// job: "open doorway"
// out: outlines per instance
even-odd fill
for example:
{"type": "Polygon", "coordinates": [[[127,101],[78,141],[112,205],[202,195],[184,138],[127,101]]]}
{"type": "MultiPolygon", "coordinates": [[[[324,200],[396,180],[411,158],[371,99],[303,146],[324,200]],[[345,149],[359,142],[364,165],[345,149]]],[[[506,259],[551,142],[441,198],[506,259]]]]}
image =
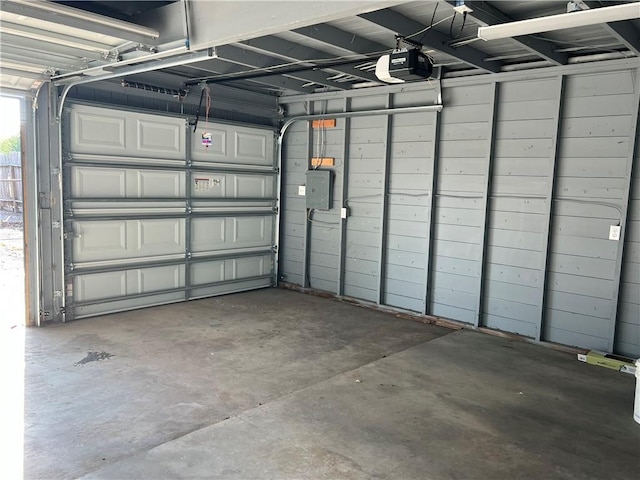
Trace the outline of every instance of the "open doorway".
{"type": "Polygon", "coordinates": [[[20,134],[21,121],[20,114],[20,99],[9,97],[0,97],[0,165],[0,318],[5,326],[12,328],[25,323],[24,279],[23,202],[21,145],[20,134]]]}

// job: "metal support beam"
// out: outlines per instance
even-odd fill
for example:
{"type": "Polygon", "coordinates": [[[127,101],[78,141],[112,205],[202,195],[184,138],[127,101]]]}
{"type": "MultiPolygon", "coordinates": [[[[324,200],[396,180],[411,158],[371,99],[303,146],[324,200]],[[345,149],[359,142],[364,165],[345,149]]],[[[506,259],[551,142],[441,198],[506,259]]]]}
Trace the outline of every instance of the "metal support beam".
{"type": "MultiPolygon", "coordinates": [[[[307,209],[305,204],[304,230],[303,235],[302,284],[304,288],[310,287],[309,275],[310,259],[310,253],[311,233],[312,225],[309,221],[309,209],[307,209]]],[[[311,168],[311,159],[313,155],[313,144],[314,132],[312,126],[312,120],[307,120],[307,157],[306,161],[307,165],[306,171],[311,168]]],[[[306,110],[308,115],[313,115],[314,102],[308,101],[306,103],[306,110]]],[[[281,145],[281,149],[285,146],[281,145]]]]}
{"type": "MultiPolygon", "coordinates": [[[[343,130],[343,153],[341,187],[341,208],[347,208],[349,176],[350,137],[350,118],[345,116],[343,130]]],[[[344,277],[346,254],[347,218],[341,218],[340,222],[339,231],[338,269],[337,290],[336,292],[338,296],[344,295],[344,277]]],[[[349,112],[351,107],[351,98],[345,98],[343,112],[349,112]]]]}
{"type": "MultiPolygon", "coordinates": [[[[280,65],[283,63],[280,59],[253,51],[229,45],[216,48],[216,50],[219,60],[243,66],[249,68],[243,68],[233,69],[228,65],[224,65],[225,71],[220,71],[220,62],[205,62],[195,65],[196,68],[206,69],[208,64],[212,64],[216,66],[216,72],[225,73],[243,72],[248,70],[268,68],[280,65]]],[[[345,85],[327,79],[328,75],[320,71],[313,70],[286,75],[289,77],[330,87],[340,89],[344,89],[345,85]]]]}
{"type": "Polygon", "coordinates": [[[191,262],[192,254],[191,250],[192,240],[192,160],[192,137],[194,134],[189,122],[185,121],[185,176],[185,194],[186,198],[185,203],[185,295],[184,297],[185,301],[190,300],[191,288],[191,262]]]}
{"type": "MultiPolygon", "coordinates": [[[[601,25],[610,34],[616,38],[622,43],[631,51],[636,55],[640,57],[640,35],[637,29],[628,21],[620,21],[622,22],[609,23],[605,23],[601,25]]],[[[598,1],[583,1],[582,3],[591,8],[598,8],[603,6],[602,2],[598,1]]]]}
{"type": "Polygon", "coordinates": [[[564,75],[560,75],[557,80],[558,84],[556,96],[556,109],[554,112],[554,134],[552,142],[551,155],[549,162],[549,169],[547,175],[547,191],[545,196],[546,200],[545,222],[547,230],[544,236],[542,250],[541,280],[539,286],[538,300],[535,302],[539,309],[537,317],[538,321],[535,338],[536,341],[542,341],[544,336],[543,330],[545,326],[546,292],[547,292],[549,260],[551,255],[550,246],[553,230],[553,218],[556,175],[556,168],[559,161],[561,141],[560,136],[562,125],[562,120],[566,81],[564,75]]]}
{"type": "MultiPolygon", "coordinates": [[[[192,65],[191,68],[201,70],[206,75],[188,79],[186,83],[187,87],[205,80],[207,84],[218,84],[223,83],[232,85],[236,82],[245,80],[241,75],[236,79],[231,76],[224,78],[225,75],[237,73],[240,74],[248,70],[234,63],[226,62],[222,59],[209,62],[192,65]]],[[[265,87],[269,87],[279,89],[286,89],[306,93],[312,93],[314,89],[309,86],[305,86],[308,82],[274,73],[270,75],[264,73],[258,77],[246,79],[249,82],[265,87]]],[[[192,78],[195,72],[189,71],[187,75],[192,78]]]]}
{"type": "MultiPolygon", "coordinates": [[[[563,65],[567,63],[568,57],[566,53],[555,52],[553,44],[531,36],[512,37],[510,40],[518,44],[532,53],[541,57],[557,65],[563,65]]],[[[481,26],[488,26],[515,21],[487,2],[473,1],[465,1],[465,5],[473,9],[473,12],[468,14],[468,18],[481,26]]],[[[448,4],[455,5],[456,1],[448,0],[448,4]]]]}
{"type": "Polygon", "coordinates": [[[435,227],[436,222],[435,217],[437,182],[438,173],[439,153],[440,111],[434,111],[431,140],[432,144],[431,158],[430,179],[427,216],[428,232],[426,248],[425,277],[425,294],[423,314],[430,314],[431,299],[433,295],[432,280],[432,265],[435,227]]]}
{"type": "Polygon", "coordinates": [[[640,134],[639,116],[640,112],[640,68],[635,73],[635,97],[634,102],[637,107],[634,111],[631,121],[631,133],[628,150],[627,165],[625,176],[627,181],[621,202],[622,204],[620,223],[621,231],[617,249],[616,258],[612,299],[612,306],[609,331],[608,349],[609,353],[614,351],[617,320],[617,315],[620,299],[619,293],[623,267],[625,241],[626,237],[630,198],[633,175],[638,173],[633,171],[634,163],[634,158],[640,151],[640,142],[638,138],[640,134]]]}
{"type": "MultiPolygon", "coordinates": [[[[271,54],[290,61],[308,61],[311,63],[320,59],[325,59],[335,57],[332,54],[319,50],[297,44],[275,37],[262,37],[243,42],[243,45],[271,54]]],[[[360,70],[351,65],[345,66],[335,66],[330,68],[331,70],[362,79],[363,81],[381,83],[373,73],[360,70]]],[[[372,60],[363,60],[362,63],[369,62],[372,60]]],[[[354,62],[358,59],[354,58],[354,62]]]]}
{"type": "MultiPolygon", "coordinates": [[[[382,206],[381,211],[379,231],[379,240],[380,250],[378,260],[378,268],[377,272],[378,278],[378,285],[376,299],[378,304],[385,305],[386,271],[387,249],[388,203],[388,193],[391,162],[392,146],[392,116],[387,114],[385,126],[384,155],[382,191],[381,204],[382,206]]],[[[393,108],[393,98],[390,92],[387,96],[385,108],[389,109],[393,108]]]]}
{"type": "Polygon", "coordinates": [[[495,139],[495,134],[497,119],[497,107],[499,99],[499,83],[494,82],[489,101],[490,125],[488,133],[488,150],[485,167],[485,186],[482,200],[482,215],[483,215],[481,239],[481,247],[478,262],[478,295],[476,305],[474,320],[474,326],[477,327],[481,326],[484,292],[485,287],[486,259],[486,253],[488,246],[488,235],[491,211],[491,202],[492,176],[494,161],[495,139]]]}
{"type": "Polygon", "coordinates": [[[62,321],[64,317],[64,299],[63,295],[64,265],[62,242],[62,223],[60,155],[60,138],[59,125],[55,123],[57,91],[51,84],[46,84],[38,98],[36,117],[36,154],[37,164],[39,239],[38,250],[41,263],[40,271],[41,307],[38,326],[48,321],[62,321]]]}
{"type": "MultiPolygon", "coordinates": [[[[474,67],[490,72],[495,73],[500,71],[502,64],[501,62],[489,62],[485,61],[486,54],[469,46],[463,46],[458,48],[454,48],[448,45],[453,39],[432,28],[426,40],[428,47],[458,59],[474,67]]],[[[388,9],[385,9],[359,15],[359,17],[376,24],[401,35],[411,35],[426,28],[426,26],[395,11],[388,9]]]]}

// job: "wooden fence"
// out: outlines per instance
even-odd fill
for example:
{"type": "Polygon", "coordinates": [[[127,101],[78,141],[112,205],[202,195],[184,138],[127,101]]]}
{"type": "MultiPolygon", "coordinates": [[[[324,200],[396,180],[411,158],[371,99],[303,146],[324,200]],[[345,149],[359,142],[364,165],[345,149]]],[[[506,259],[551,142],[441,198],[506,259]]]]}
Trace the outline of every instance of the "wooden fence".
{"type": "Polygon", "coordinates": [[[22,176],[21,157],[19,152],[13,152],[9,153],[0,153],[0,209],[5,211],[22,212],[23,201],[22,192],[22,176]]]}

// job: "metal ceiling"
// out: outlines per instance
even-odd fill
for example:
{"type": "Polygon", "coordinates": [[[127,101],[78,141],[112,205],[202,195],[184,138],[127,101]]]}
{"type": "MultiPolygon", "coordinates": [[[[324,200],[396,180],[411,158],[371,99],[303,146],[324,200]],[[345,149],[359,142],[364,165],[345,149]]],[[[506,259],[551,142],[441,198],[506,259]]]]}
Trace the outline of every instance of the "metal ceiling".
{"type": "MultiPolygon", "coordinates": [[[[635,20],[577,28],[487,42],[477,39],[477,27],[568,12],[567,1],[464,1],[474,10],[464,18],[453,10],[454,1],[352,1],[348,9],[340,10],[336,2],[296,2],[237,2],[155,1],[68,1],[0,0],[0,88],[6,93],[30,91],[51,78],[62,83],[111,74],[124,65],[141,65],[152,60],[189,53],[189,47],[215,47],[217,57],[164,69],[165,63],[155,63],[165,74],[152,76],[165,87],[178,88],[195,87],[204,80],[277,95],[366,87],[380,84],[373,72],[377,58],[395,47],[395,33],[418,40],[444,76],[486,75],[507,70],[538,68],[581,62],[640,56],[640,22],[635,20]],[[231,32],[237,24],[238,36],[221,37],[231,41],[225,43],[208,34],[206,21],[210,12],[229,16],[216,20],[228,23],[231,32]],[[286,17],[279,23],[277,17],[291,10],[302,18],[297,24],[286,17]],[[250,27],[259,24],[264,17],[264,28],[250,27]],[[197,36],[211,42],[195,41],[197,36]]],[[[578,1],[579,9],[596,8],[620,2],[578,1]]],[[[125,78],[143,82],[149,75],[132,73],[125,78]]]]}

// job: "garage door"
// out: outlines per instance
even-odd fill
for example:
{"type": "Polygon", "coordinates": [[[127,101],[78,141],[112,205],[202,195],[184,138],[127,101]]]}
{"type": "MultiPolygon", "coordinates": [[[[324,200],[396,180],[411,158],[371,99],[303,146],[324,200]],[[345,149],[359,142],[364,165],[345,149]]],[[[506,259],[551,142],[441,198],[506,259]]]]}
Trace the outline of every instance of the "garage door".
{"type": "Polygon", "coordinates": [[[199,123],[195,133],[183,117],[163,116],[77,104],[70,107],[63,117],[64,215],[66,318],[71,319],[270,286],[274,277],[275,190],[274,135],[272,130],[233,125],[199,123]],[[203,145],[203,133],[210,133],[211,145],[203,145]]]}

